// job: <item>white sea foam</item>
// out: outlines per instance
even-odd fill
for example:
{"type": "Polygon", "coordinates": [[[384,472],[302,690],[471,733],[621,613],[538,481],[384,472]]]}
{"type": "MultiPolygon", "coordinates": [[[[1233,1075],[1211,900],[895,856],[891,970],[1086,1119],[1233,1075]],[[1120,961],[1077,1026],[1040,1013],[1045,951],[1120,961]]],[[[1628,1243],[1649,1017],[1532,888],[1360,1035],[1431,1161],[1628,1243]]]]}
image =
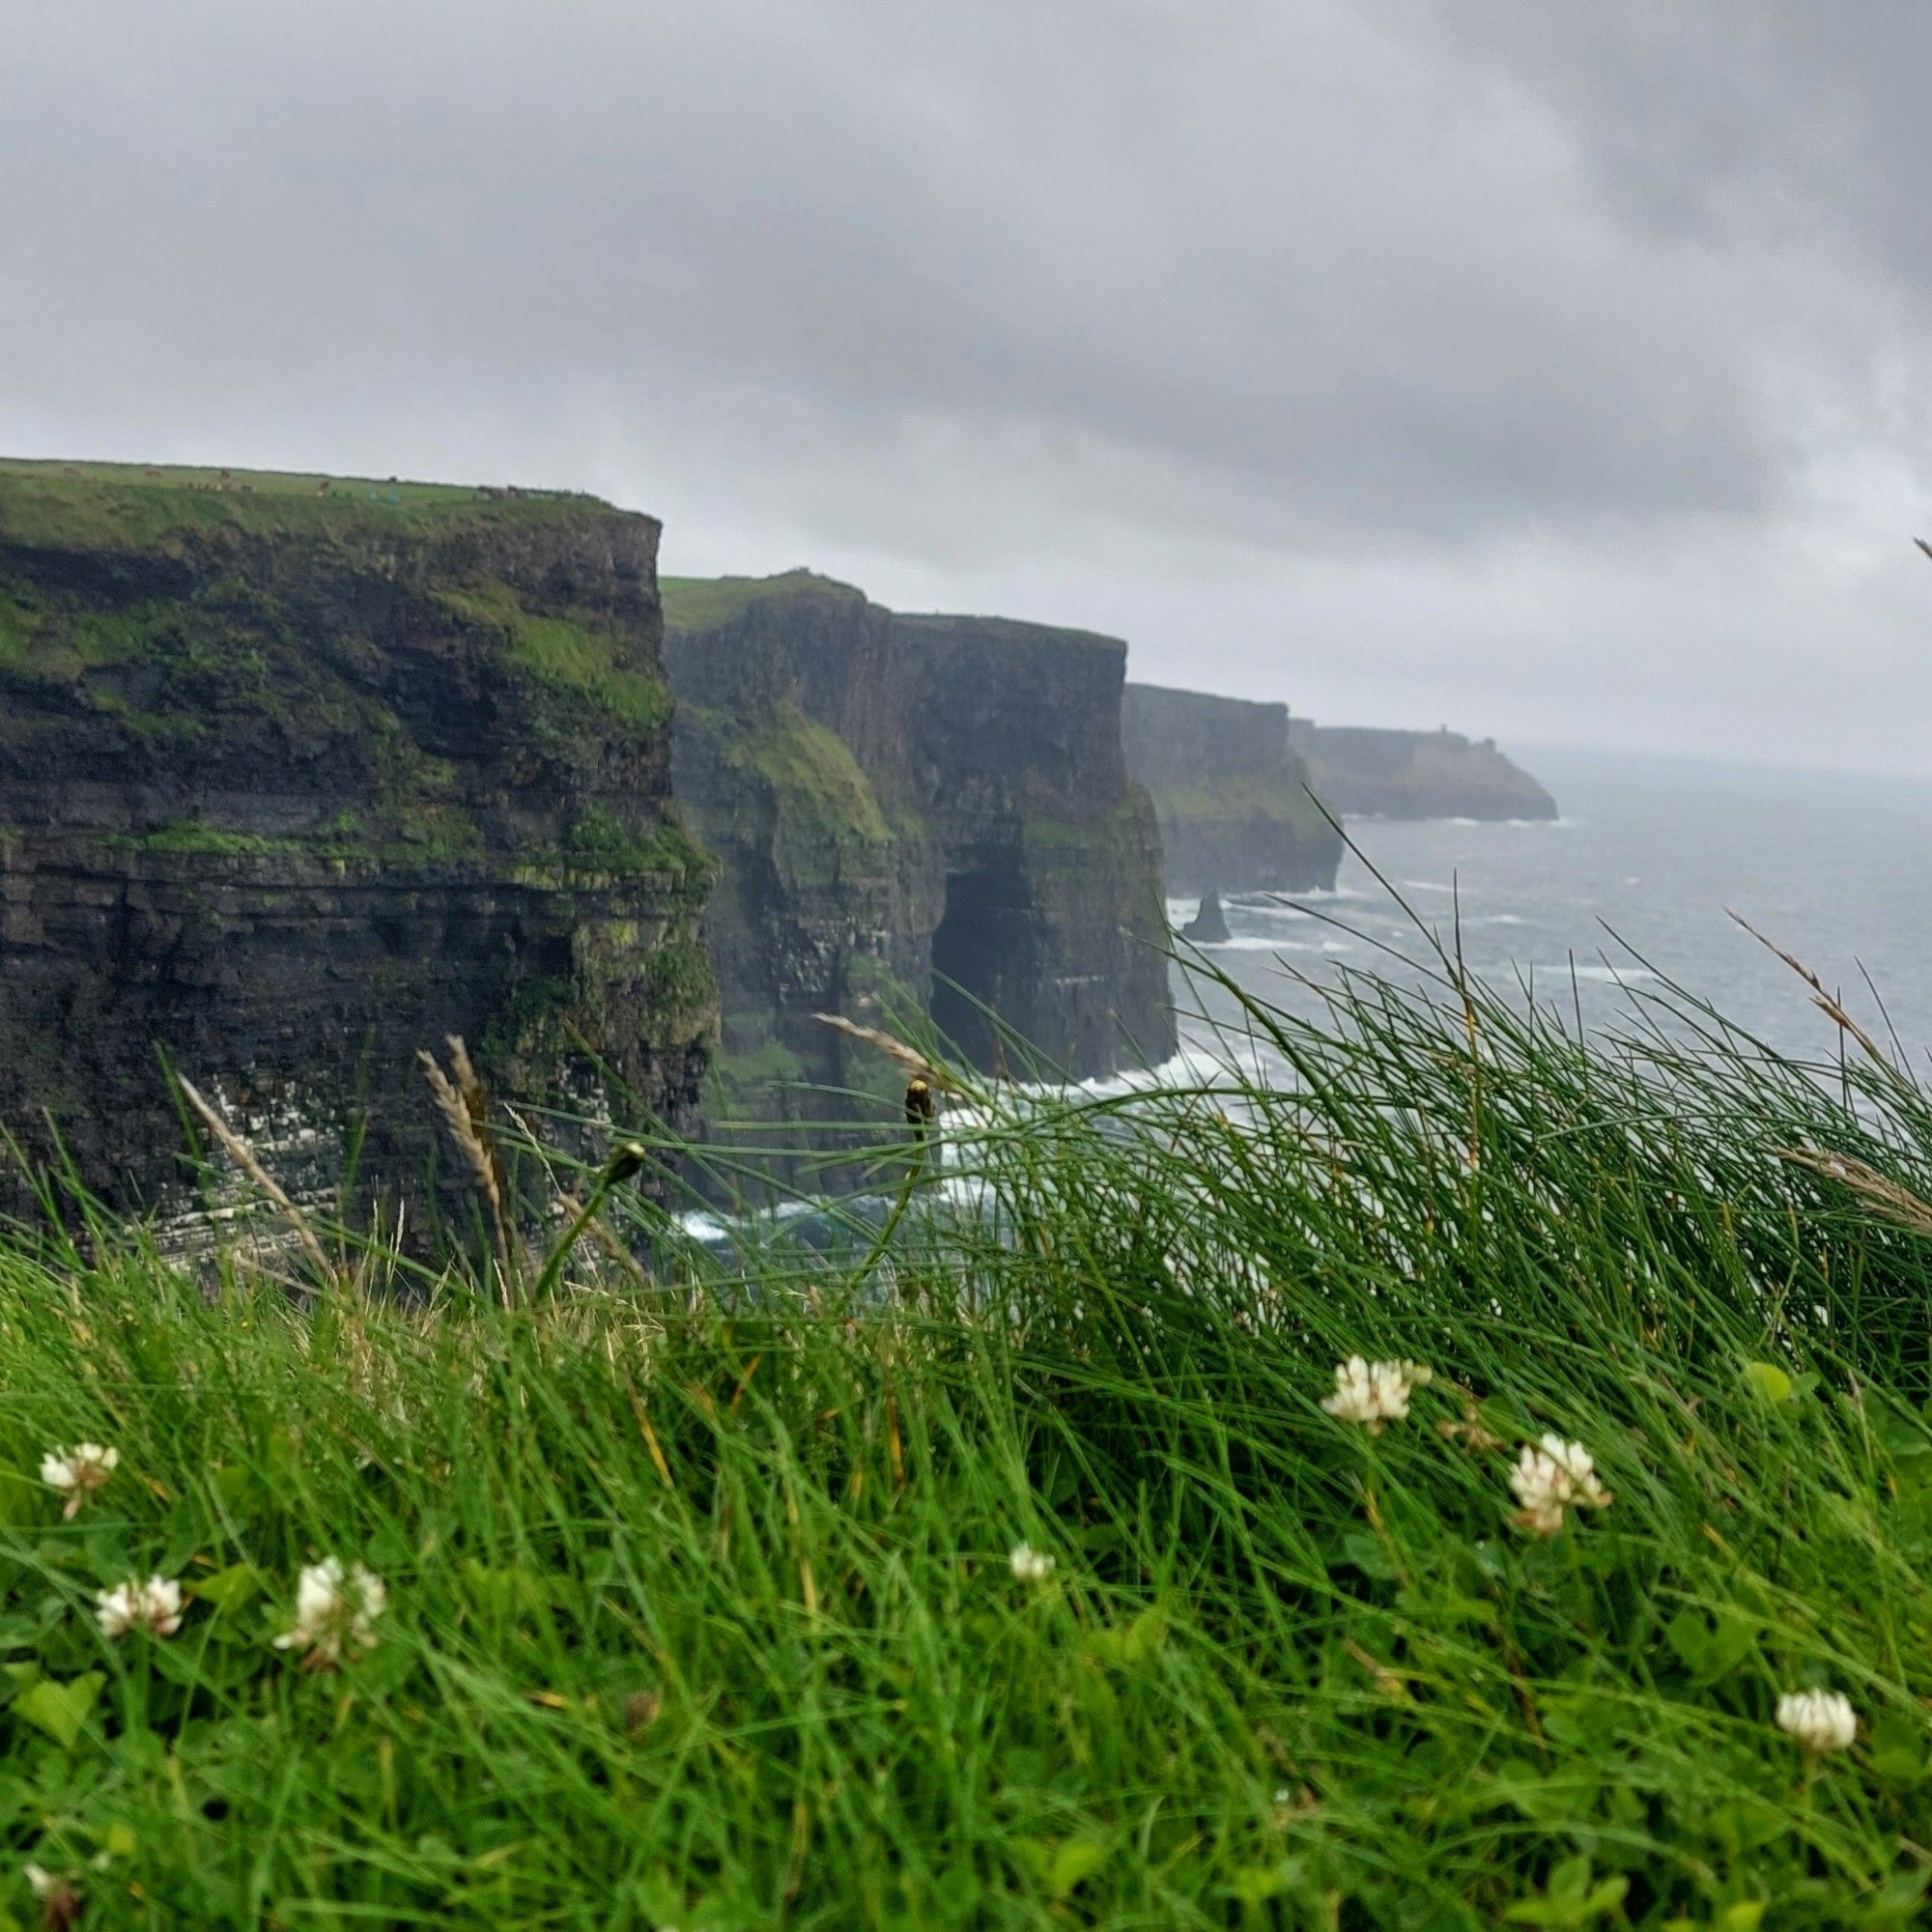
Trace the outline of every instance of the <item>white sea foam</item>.
{"type": "Polygon", "coordinates": [[[1313,888],[1292,891],[1256,891],[1225,894],[1223,897],[1226,904],[1247,906],[1277,906],[1304,901],[1321,902],[1366,899],[1373,895],[1357,887],[1342,886],[1331,889],[1313,888]]]}
{"type": "Polygon", "coordinates": [[[1527,969],[1540,980],[1565,980],[1574,973],[1577,980],[1588,983],[1626,985],[1657,980],[1661,976],[1651,969],[1636,965],[1613,965],[1598,962],[1566,963],[1539,963],[1527,969]]]}
{"type": "Polygon", "coordinates": [[[1318,946],[1315,942],[1290,939],[1273,935],[1236,934],[1224,941],[1210,942],[1191,942],[1203,952],[1210,953],[1226,951],[1294,952],[1303,952],[1335,950],[1325,945],[1318,946]]]}

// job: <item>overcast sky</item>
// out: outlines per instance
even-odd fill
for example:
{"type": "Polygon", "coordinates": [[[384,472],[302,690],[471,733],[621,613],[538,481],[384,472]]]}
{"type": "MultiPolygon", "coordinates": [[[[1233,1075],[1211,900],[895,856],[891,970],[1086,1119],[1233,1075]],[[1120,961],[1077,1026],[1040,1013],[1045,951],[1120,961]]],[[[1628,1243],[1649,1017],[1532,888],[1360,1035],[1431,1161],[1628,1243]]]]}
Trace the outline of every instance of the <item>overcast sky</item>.
{"type": "Polygon", "coordinates": [[[14,453],[202,461],[582,486],[665,518],[668,571],[763,571],[810,562],[901,607],[1001,611],[1125,635],[1139,677],[1286,701],[1318,718],[1918,772],[1932,708],[1932,567],[1909,539],[1932,528],[1932,11],[1916,0],[1623,0],[1611,9],[1508,0],[0,0],[0,447],[14,453]]]}

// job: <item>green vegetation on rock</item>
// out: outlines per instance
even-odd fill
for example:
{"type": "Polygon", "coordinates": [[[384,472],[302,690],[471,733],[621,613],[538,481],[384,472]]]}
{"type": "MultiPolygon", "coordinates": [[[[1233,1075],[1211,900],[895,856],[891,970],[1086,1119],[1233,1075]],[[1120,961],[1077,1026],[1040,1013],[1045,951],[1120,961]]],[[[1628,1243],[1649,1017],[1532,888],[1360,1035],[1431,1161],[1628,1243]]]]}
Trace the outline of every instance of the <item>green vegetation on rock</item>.
{"type": "Polygon", "coordinates": [[[1299,769],[1270,773],[1234,772],[1186,786],[1149,786],[1149,793],[1161,819],[1193,822],[1266,820],[1280,825],[1295,838],[1320,838],[1330,833],[1328,822],[1307,790],[1299,769]]]}
{"type": "Polygon", "coordinates": [[[763,578],[724,577],[715,579],[660,577],[659,585],[667,629],[698,633],[723,628],[759,602],[814,596],[839,602],[866,603],[865,594],[856,587],[804,568],[763,578]]]}
{"type": "Polygon", "coordinates": [[[439,603],[466,622],[491,630],[508,642],[511,661],[537,678],[591,699],[636,730],[654,731],[668,724],[671,714],[670,691],[660,676],[643,674],[619,661],[620,641],[593,623],[530,613],[511,591],[497,583],[437,592],[439,603]]]}

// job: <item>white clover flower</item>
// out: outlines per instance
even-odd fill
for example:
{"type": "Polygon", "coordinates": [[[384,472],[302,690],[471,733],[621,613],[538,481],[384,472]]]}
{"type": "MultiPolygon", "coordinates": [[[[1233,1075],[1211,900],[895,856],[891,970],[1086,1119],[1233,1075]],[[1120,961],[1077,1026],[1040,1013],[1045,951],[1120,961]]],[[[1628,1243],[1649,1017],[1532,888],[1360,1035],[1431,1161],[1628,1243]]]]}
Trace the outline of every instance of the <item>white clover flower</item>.
{"type": "Polygon", "coordinates": [[[184,1617],[182,1589],[178,1583],[155,1574],[145,1582],[130,1578],[111,1590],[99,1593],[96,1616],[104,1635],[116,1639],[137,1629],[158,1637],[172,1636],[179,1629],[184,1617]]]}
{"type": "Polygon", "coordinates": [[[63,1513],[65,1519],[71,1520],[91,1496],[105,1486],[120,1460],[118,1449],[84,1441],[65,1450],[49,1452],[40,1465],[43,1483],[69,1494],[63,1513]]]}
{"type": "Polygon", "coordinates": [[[1371,1363],[1354,1354],[1335,1369],[1335,1392],[1321,1401],[1322,1408],[1342,1420],[1366,1424],[1372,1433],[1380,1434],[1387,1420],[1406,1417],[1411,1391],[1433,1379],[1433,1371],[1407,1361],[1371,1363]]]}
{"type": "Polygon", "coordinates": [[[1509,1482],[1522,1506],[1516,1520],[1538,1535],[1552,1535],[1562,1528],[1566,1507],[1606,1508],[1613,1499],[1596,1475],[1592,1457],[1579,1444],[1551,1434],[1546,1434],[1537,1447],[1524,1444],[1517,1466],[1511,1472],[1509,1482]]]}
{"type": "Polygon", "coordinates": [[[1012,1575],[1019,1581],[1032,1584],[1043,1583],[1050,1577],[1056,1566],[1056,1558],[1050,1553],[1034,1550],[1025,1541],[1013,1546],[1009,1555],[1009,1563],[1012,1575]]]}
{"type": "Polygon", "coordinates": [[[1814,1753],[1844,1749],[1853,1745],[1858,1727],[1858,1719],[1848,1699],[1841,1693],[1814,1690],[1785,1694],[1779,1697],[1776,1713],[1776,1725],[1814,1753]]]}
{"type": "Polygon", "coordinates": [[[64,1872],[53,1872],[30,1861],[23,1867],[23,1874],[34,1896],[43,1905],[44,1924],[50,1927],[71,1925],[77,1922],[81,1911],[80,1872],[71,1868],[64,1872]]]}
{"type": "Polygon", "coordinates": [[[387,1593],[384,1581],[357,1561],[346,1574],[340,1559],[330,1556],[300,1571],[294,1628],[272,1639],[276,1648],[304,1650],[310,1662],[320,1667],[336,1665],[347,1656],[374,1647],[379,1640],[373,1623],[386,1606],[387,1593]]]}

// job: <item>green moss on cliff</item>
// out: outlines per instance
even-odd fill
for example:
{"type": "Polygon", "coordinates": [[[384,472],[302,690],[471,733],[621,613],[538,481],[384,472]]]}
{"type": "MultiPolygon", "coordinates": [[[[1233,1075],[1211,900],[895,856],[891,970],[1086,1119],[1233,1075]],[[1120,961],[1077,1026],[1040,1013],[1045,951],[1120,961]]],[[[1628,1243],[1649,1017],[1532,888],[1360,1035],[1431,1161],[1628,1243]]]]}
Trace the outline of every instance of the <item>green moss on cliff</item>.
{"type": "Polygon", "coordinates": [[[149,653],[179,625],[179,608],[162,601],[145,600],[115,608],[100,608],[76,595],[50,591],[24,582],[0,585],[0,668],[52,682],[72,683],[89,670],[134,661],[149,653]]]}
{"type": "Polygon", "coordinates": [[[193,820],[179,820],[145,834],[105,836],[100,842],[107,848],[169,854],[196,854],[226,857],[240,857],[302,852],[309,848],[302,841],[220,829],[193,820]]]}
{"type": "Polygon", "coordinates": [[[540,681],[589,698],[636,730],[656,731],[669,723],[671,696],[664,680],[634,669],[620,662],[621,641],[589,621],[536,614],[526,610],[512,591],[497,582],[435,593],[438,604],[463,621],[492,631],[507,643],[509,659],[540,681]]]}
{"type": "Polygon", "coordinates": [[[1148,787],[1161,821],[1265,820],[1280,824],[1298,838],[1318,838],[1329,832],[1327,821],[1302,784],[1299,773],[1236,773],[1189,786],[1148,787]]]}
{"type": "Polygon", "coordinates": [[[882,846],[895,837],[870,782],[849,748],[835,733],[806,717],[796,704],[785,698],[752,721],[710,706],[686,705],[681,714],[682,727],[708,740],[718,758],[749,781],[743,789],[748,822],[734,827],[719,819],[717,836],[753,834],[755,821],[776,809],[778,833],[788,850],[800,854],[813,847],[882,846]]]}

